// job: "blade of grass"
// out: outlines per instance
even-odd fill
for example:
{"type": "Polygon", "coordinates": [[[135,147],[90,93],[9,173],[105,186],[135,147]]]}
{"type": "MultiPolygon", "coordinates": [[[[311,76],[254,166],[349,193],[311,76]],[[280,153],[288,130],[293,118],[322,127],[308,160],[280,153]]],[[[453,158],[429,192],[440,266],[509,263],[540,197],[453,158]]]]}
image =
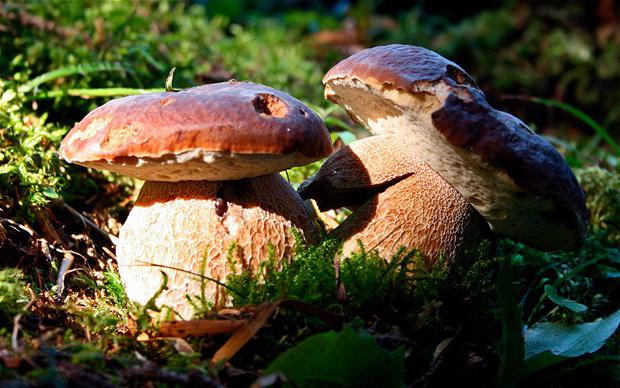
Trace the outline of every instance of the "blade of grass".
{"type": "Polygon", "coordinates": [[[555,100],[537,97],[521,95],[504,95],[501,99],[514,100],[518,100],[525,101],[547,106],[565,111],[574,117],[587,125],[601,137],[617,155],[620,155],[620,146],[613,138],[606,129],[590,116],[581,110],[569,104],[555,100]]]}
{"type": "MultiPolygon", "coordinates": [[[[589,266],[596,263],[606,257],[604,256],[599,256],[577,266],[573,269],[554,281],[551,285],[555,288],[559,287],[563,282],[569,279],[576,274],[580,272],[589,266]]],[[[547,297],[547,293],[543,291],[543,293],[534,307],[531,312],[526,322],[529,327],[534,324],[533,320],[535,318],[547,297]]]]}
{"type": "Polygon", "coordinates": [[[40,85],[58,78],[65,77],[77,74],[84,74],[108,71],[119,71],[123,72],[127,70],[119,63],[113,62],[99,62],[97,63],[83,64],[72,66],[63,67],[40,75],[26,83],[19,88],[21,92],[26,93],[34,89],[40,85]]]}
{"type": "Polygon", "coordinates": [[[75,96],[84,98],[103,97],[112,97],[133,95],[158,92],[163,92],[166,90],[162,88],[145,89],[135,88],[124,88],[121,87],[117,88],[105,88],[83,89],[77,89],[55,90],[40,93],[27,99],[32,100],[44,99],[67,96],[75,96]]]}

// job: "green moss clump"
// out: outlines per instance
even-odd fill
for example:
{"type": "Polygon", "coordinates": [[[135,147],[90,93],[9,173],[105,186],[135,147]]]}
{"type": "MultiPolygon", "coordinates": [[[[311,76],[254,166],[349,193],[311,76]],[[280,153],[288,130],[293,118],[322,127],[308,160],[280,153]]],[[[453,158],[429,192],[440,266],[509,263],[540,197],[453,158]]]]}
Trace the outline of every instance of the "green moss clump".
{"type": "MultiPolygon", "coordinates": [[[[56,152],[56,148],[67,129],[46,122],[47,114],[39,116],[27,112],[25,97],[21,87],[27,80],[30,72],[26,69],[13,74],[13,80],[9,81],[0,79],[0,191],[12,194],[16,192],[17,202],[24,211],[31,214],[38,208],[47,204],[49,200],[59,198],[59,191],[65,181],[56,152]]],[[[19,56],[13,64],[16,68],[24,64],[19,56]]]]}
{"type": "Polygon", "coordinates": [[[586,204],[590,213],[590,226],[593,233],[600,234],[610,245],[616,245],[620,244],[620,175],[598,167],[591,167],[578,170],[576,173],[578,179],[586,195],[586,204]]]}
{"type": "Polygon", "coordinates": [[[0,271],[0,317],[4,316],[3,322],[10,322],[12,317],[17,314],[22,312],[29,299],[26,294],[26,284],[23,279],[23,275],[20,270],[13,268],[7,268],[0,271]]]}
{"type": "MultiPolygon", "coordinates": [[[[441,288],[447,278],[448,270],[444,268],[429,270],[425,269],[422,256],[415,251],[407,251],[404,247],[388,261],[374,251],[367,251],[360,245],[360,250],[345,258],[340,259],[340,280],[344,287],[346,298],[340,309],[352,316],[368,317],[375,313],[392,313],[396,311],[416,311],[421,306],[438,297],[441,288]]],[[[307,246],[299,240],[292,259],[278,264],[274,257],[262,263],[256,271],[245,270],[228,276],[227,286],[233,295],[233,305],[259,304],[284,298],[296,299],[325,308],[341,303],[337,300],[336,293],[337,281],[334,263],[341,246],[340,242],[331,238],[325,238],[318,245],[307,246]]]]}
{"type": "Polygon", "coordinates": [[[332,239],[325,239],[315,246],[306,246],[299,237],[293,258],[279,263],[273,255],[267,260],[261,263],[257,271],[246,270],[229,275],[226,283],[233,295],[233,305],[257,304],[282,298],[294,298],[310,303],[326,304],[333,298],[335,287],[334,257],[338,251],[340,243],[332,239]]]}

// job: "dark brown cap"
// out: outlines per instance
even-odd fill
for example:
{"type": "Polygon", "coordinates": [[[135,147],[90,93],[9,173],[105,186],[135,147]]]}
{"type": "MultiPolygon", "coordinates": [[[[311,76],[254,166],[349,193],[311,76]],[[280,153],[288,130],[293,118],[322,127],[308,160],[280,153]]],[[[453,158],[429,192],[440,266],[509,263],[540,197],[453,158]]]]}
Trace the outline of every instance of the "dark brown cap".
{"type": "Polygon", "coordinates": [[[329,135],[321,119],[303,103],[283,92],[255,83],[230,81],[225,83],[210,84],[176,92],[152,93],[115,99],[92,111],[70,131],[61,144],[60,157],[70,162],[94,168],[110,170],[141,179],[163,181],[194,180],[233,180],[269,174],[294,166],[303,165],[329,155],[332,150],[329,135]]]}
{"type": "Polygon", "coordinates": [[[512,115],[494,109],[485,100],[484,95],[465,71],[452,62],[429,50],[419,47],[403,45],[391,45],[368,49],[343,60],[328,72],[324,79],[326,97],[344,107],[354,119],[364,124],[375,134],[393,133],[406,137],[412,145],[411,152],[424,161],[467,199],[486,220],[493,231],[524,242],[536,248],[552,250],[578,247],[583,242],[587,228],[587,213],[583,192],[571,170],[562,157],[544,138],[535,134],[522,122],[512,115]]]}

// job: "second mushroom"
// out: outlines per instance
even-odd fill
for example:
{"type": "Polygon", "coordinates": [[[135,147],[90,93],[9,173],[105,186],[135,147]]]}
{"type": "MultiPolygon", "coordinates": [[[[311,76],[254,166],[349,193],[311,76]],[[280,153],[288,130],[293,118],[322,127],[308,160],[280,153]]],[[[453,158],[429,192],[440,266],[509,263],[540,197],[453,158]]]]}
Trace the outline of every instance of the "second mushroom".
{"type": "Polygon", "coordinates": [[[323,79],[326,98],[342,106],[354,120],[362,124],[376,136],[359,141],[333,155],[317,173],[300,187],[302,197],[316,199],[321,208],[364,204],[333,232],[345,241],[345,254],[359,241],[389,256],[399,244],[418,249],[433,263],[442,255],[451,260],[462,253],[484,220],[492,232],[515,239],[542,250],[571,249],[579,246],[585,238],[587,219],[584,195],[574,175],[560,154],[543,138],[535,134],[522,122],[510,114],[493,109],[485,100],[483,93],[468,74],[456,64],[427,49],[402,44],[370,48],[355,54],[334,66],[323,79]],[[342,192],[349,192],[348,203],[336,200],[342,192]],[[349,173],[356,179],[346,178],[349,173]]]}

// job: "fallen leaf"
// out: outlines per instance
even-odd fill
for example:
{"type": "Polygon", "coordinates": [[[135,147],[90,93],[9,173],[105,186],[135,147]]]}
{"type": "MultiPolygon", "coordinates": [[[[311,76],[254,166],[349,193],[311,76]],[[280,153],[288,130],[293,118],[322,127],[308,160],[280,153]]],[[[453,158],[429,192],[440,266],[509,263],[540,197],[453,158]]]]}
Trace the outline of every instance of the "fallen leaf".
{"type": "Polygon", "coordinates": [[[171,341],[173,341],[173,345],[175,349],[176,350],[180,353],[185,354],[191,354],[196,352],[194,350],[188,342],[181,338],[175,338],[171,341]]]}
{"type": "Polygon", "coordinates": [[[167,337],[173,337],[184,338],[190,336],[198,337],[206,335],[213,335],[233,332],[239,329],[247,321],[243,320],[191,320],[187,321],[163,321],[160,325],[158,333],[158,336],[167,337]]]}

